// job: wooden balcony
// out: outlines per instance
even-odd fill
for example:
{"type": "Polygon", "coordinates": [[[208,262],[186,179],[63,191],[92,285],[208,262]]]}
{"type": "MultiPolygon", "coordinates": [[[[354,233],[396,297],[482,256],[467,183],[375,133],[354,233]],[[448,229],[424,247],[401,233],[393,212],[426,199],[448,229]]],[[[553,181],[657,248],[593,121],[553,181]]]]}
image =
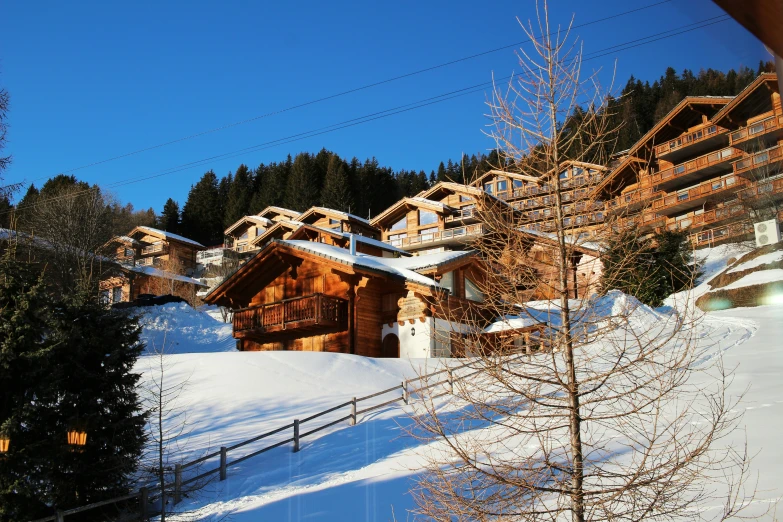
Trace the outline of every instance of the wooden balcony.
{"type": "Polygon", "coordinates": [[[761,181],[754,183],[749,187],[738,192],[738,197],[742,200],[746,201],[755,199],[759,197],[768,198],[775,201],[783,199],[783,178],[761,181]]]}
{"type": "Polygon", "coordinates": [[[723,171],[727,172],[731,170],[730,163],[744,156],[744,151],[730,147],[701,156],[692,160],[655,173],[650,176],[651,182],[662,190],[669,191],[690,185],[701,179],[707,178],[723,171]]]}
{"type": "Polygon", "coordinates": [[[747,186],[749,182],[742,178],[734,176],[704,182],[681,192],[664,196],[652,201],[652,208],[656,213],[669,216],[698,207],[710,199],[727,197],[747,186]]]}
{"type": "Polygon", "coordinates": [[[783,168],[783,145],[778,145],[751,155],[739,161],[735,162],[733,166],[735,174],[752,179],[757,176],[761,177],[778,172],[783,168]]]}
{"type": "Polygon", "coordinates": [[[764,119],[742,128],[729,134],[730,145],[751,152],[755,149],[771,146],[783,137],[783,115],[773,115],[764,119]]]}
{"type": "Polygon", "coordinates": [[[431,245],[456,241],[459,242],[481,235],[485,232],[485,227],[481,224],[474,224],[430,233],[420,234],[398,239],[385,240],[386,243],[396,247],[404,249],[408,248],[413,249],[423,246],[431,245]]]}
{"type": "Polygon", "coordinates": [[[644,206],[649,204],[658,190],[651,188],[647,188],[630,191],[606,202],[605,207],[608,214],[619,214],[625,212],[632,212],[638,210],[644,206]]]}
{"type": "Polygon", "coordinates": [[[465,208],[458,210],[452,214],[445,217],[445,222],[464,221],[473,220],[478,219],[478,209],[474,207],[465,208]]]}
{"type": "Polygon", "coordinates": [[[706,226],[722,222],[733,221],[737,221],[746,215],[746,208],[741,202],[734,202],[730,204],[709,210],[697,215],[693,213],[684,216],[680,216],[677,220],[673,219],[667,220],[666,226],[661,226],[658,231],[667,230],[673,231],[690,229],[691,230],[699,230],[706,226]]]}
{"type": "Polygon", "coordinates": [[[234,311],[233,322],[234,338],[251,338],[258,342],[273,342],[298,337],[347,330],[348,301],[337,297],[318,293],[246,308],[234,311]]]}
{"type": "Polygon", "coordinates": [[[147,255],[156,254],[160,255],[160,254],[168,251],[168,246],[162,243],[156,243],[158,244],[153,244],[145,246],[141,249],[141,255],[147,255]]]}
{"type": "Polygon", "coordinates": [[[697,155],[724,145],[728,142],[726,134],[728,130],[715,124],[686,134],[655,147],[655,154],[657,158],[672,162],[676,162],[681,161],[689,156],[697,155]]]}
{"type": "Polygon", "coordinates": [[[689,239],[695,248],[699,247],[714,246],[731,241],[743,240],[752,237],[754,230],[752,225],[748,223],[734,223],[731,224],[709,229],[690,235],[689,239]]]}

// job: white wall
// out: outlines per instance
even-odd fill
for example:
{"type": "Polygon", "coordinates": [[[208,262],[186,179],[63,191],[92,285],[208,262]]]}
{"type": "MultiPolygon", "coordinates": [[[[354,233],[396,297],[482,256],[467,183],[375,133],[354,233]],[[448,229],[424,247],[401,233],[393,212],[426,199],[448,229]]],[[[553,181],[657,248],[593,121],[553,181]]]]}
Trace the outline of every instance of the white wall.
{"type": "Polygon", "coordinates": [[[426,317],[423,323],[417,318],[413,325],[407,320],[402,327],[395,321],[390,328],[387,323],[383,325],[381,336],[382,341],[389,333],[397,335],[400,341],[400,358],[431,358],[435,345],[435,329],[448,332],[467,333],[471,330],[470,326],[459,323],[451,323],[441,319],[426,317]]]}
{"type": "Polygon", "coordinates": [[[394,322],[390,328],[387,323],[383,325],[381,336],[382,339],[391,333],[397,335],[400,341],[400,358],[425,358],[430,357],[433,341],[432,337],[433,319],[430,317],[425,317],[425,321],[421,322],[418,318],[412,325],[408,320],[401,327],[398,322],[394,322]]]}

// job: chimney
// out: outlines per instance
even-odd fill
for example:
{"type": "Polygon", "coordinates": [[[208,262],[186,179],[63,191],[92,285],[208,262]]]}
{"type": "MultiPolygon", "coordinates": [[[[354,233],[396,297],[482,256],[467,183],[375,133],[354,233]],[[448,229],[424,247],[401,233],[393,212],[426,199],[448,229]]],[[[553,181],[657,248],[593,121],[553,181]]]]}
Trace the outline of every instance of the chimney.
{"type": "Polygon", "coordinates": [[[350,233],[349,235],[350,241],[349,253],[354,256],[356,255],[356,241],[354,233],[350,233]]]}

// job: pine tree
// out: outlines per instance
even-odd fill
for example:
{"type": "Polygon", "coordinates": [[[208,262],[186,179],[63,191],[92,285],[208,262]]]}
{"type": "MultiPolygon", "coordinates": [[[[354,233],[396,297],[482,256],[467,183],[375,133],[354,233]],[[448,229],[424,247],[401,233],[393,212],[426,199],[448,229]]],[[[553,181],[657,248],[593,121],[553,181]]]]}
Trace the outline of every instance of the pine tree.
{"type": "Polygon", "coordinates": [[[308,153],[300,153],[294,159],[290,174],[286,188],[285,205],[288,209],[299,211],[303,211],[313,206],[318,204],[319,199],[320,187],[317,182],[317,174],[312,156],[308,153]]]}
{"type": "MultiPolygon", "coordinates": [[[[0,460],[0,520],[28,520],[51,514],[52,506],[63,509],[127,494],[144,444],[144,417],[136,391],[139,375],[133,373],[133,367],[142,349],[138,319],[123,312],[109,309],[80,295],[63,297],[64,293],[52,292],[45,284],[46,278],[36,272],[36,266],[17,262],[9,254],[0,259],[0,381],[2,429],[11,439],[9,452],[0,460]],[[79,426],[87,431],[87,445],[75,452],[64,443],[66,430],[79,426]]],[[[94,519],[105,519],[105,513],[95,512],[94,519]]]]}
{"type": "Polygon", "coordinates": [[[209,171],[191,188],[182,211],[181,222],[182,233],[187,237],[206,245],[221,243],[223,235],[221,203],[217,177],[213,171],[209,171]]]}
{"type": "Polygon", "coordinates": [[[249,213],[252,194],[253,181],[248,168],[243,164],[237,168],[230,185],[225,203],[225,212],[223,222],[223,226],[226,228],[249,213]]]}
{"type": "Polygon", "coordinates": [[[164,206],[158,221],[158,226],[163,230],[174,233],[180,233],[180,211],[178,203],[171,198],[168,198],[164,206]]]}
{"type": "Polygon", "coordinates": [[[343,162],[337,155],[333,155],[329,162],[325,178],[322,194],[321,205],[328,208],[343,211],[355,210],[351,189],[351,186],[347,171],[343,162]]]}

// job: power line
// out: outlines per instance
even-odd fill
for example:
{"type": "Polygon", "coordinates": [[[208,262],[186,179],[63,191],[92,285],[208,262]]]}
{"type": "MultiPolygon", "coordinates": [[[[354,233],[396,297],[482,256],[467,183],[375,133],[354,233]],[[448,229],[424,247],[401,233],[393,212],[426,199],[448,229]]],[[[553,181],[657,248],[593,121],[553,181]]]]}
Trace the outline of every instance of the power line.
{"type": "MultiPolygon", "coordinates": [[[[432,105],[477,92],[481,91],[495,82],[488,81],[407,104],[350,119],[337,123],[244,148],[172,167],[141,177],[127,179],[108,184],[104,188],[114,188],[149,180],[187,170],[211,161],[227,159],[260,150],[309,138],[380,119],[432,105]]],[[[686,25],[667,31],[636,39],[590,53],[582,61],[587,61],[606,55],[607,49],[620,48],[607,54],[609,54],[648,44],[687,33],[729,20],[728,16],[722,15],[686,25]]],[[[72,197],[95,190],[92,188],[38,201],[31,205],[14,209],[19,210],[35,206],[35,204],[72,197]]],[[[511,79],[513,74],[493,81],[500,81],[511,79]]],[[[1,216],[14,210],[0,211],[1,216]]]]}
{"type": "MultiPolygon", "coordinates": [[[[491,54],[530,42],[530,38],[522,41],[498,47],[396,76],[304,102],[246,119],[227,124],[183,137],[108,158],[63,171],[61,173],[72,173],[87,168],[132,156],[209,134],[291,111],[393,82],[491,54]]],[[[657,2],[573,26],[572,29],[582,28],[614,19],[662,5],[670,2],[673,0],[662,0],[657,2]]],[[[43,176],[29,181],[37,181],[48,177],[43,176]]]]}

